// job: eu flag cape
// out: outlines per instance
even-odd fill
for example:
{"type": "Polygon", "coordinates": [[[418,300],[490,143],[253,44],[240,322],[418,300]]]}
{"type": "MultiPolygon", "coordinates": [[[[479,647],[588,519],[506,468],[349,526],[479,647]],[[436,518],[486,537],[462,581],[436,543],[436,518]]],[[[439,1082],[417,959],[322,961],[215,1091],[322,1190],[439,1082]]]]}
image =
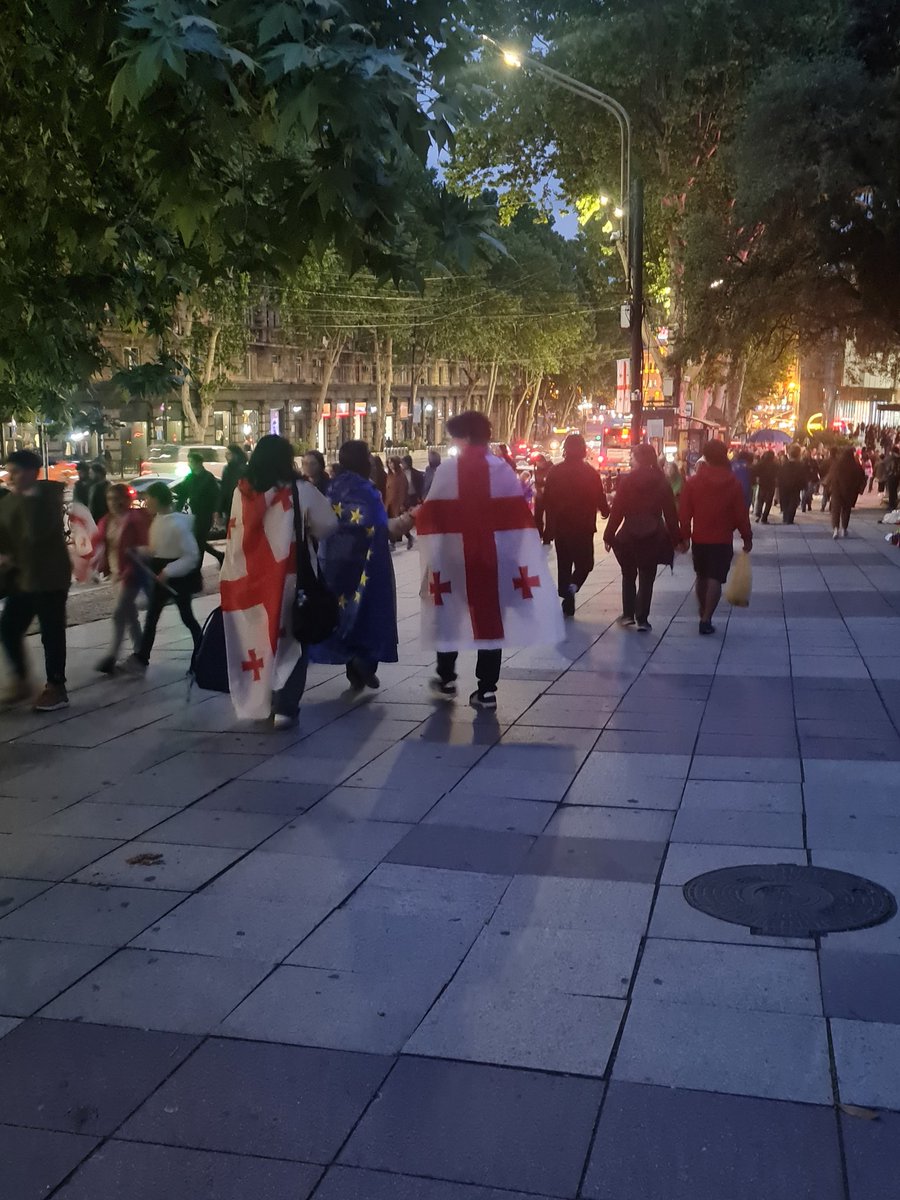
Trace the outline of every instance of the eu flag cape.
{"type": "Polygon", "coordinates": [[[330,591],[337,597],[340,615],[336,632],[325,641],[310,648],[310,661],[322,663],[347,663],[356,656],[374,662],[396,662],[398,642],[394,575],[389,550],[387,514],[379,492],[371,482],[352,472],[346,471],[338,475],[329,486],[328,495],[339,521],[339,529],[320,545],[319,557],[320,570],[330,591]]]}

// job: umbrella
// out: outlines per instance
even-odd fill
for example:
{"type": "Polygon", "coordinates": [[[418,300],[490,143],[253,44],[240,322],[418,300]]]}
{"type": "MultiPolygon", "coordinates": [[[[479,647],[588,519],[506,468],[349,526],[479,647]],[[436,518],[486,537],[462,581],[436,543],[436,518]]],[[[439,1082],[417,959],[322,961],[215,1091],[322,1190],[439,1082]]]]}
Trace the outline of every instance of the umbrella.
{"type": "Polygon", "coordinates": [[[784,445],[791,444],[793,440],[790,436],[782,431],[771,429],[763,429],[757,431],[748,438],[748,442],[756,444],[775,443],[784,445]]]}

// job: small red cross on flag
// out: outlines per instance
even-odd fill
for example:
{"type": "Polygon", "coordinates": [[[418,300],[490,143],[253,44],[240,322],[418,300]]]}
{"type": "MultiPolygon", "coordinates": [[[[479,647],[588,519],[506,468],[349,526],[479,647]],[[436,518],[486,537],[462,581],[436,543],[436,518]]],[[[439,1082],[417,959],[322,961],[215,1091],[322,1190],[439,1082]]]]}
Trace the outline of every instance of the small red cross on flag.
{"type": "Polygon", "coordinates": [[[443,607],[443,595],[451,593],[452,589],[450,580],[441,581],[441,572],[433,572],[433,578],[429,586],[429,590],[433,598],[435,606],[443,607]]]}
{"type": "Polygon", "coordinates": [[[264,659],[258,658],[256,651],[251,648],[248,654],[248,660],[241,663],[242,670],[246,672],[253,672],[254,683],[259,681],[261,672],[264,665],[264,659]]]}
{"type": "Polygon", "coordinates": [[[529,576],[527,567],[519,565],[519,575],[513,579],[514,588],[521,591],[523,600],[533,599],[533,589],[541,586],[541,582],[539,576],[529,576]]]}

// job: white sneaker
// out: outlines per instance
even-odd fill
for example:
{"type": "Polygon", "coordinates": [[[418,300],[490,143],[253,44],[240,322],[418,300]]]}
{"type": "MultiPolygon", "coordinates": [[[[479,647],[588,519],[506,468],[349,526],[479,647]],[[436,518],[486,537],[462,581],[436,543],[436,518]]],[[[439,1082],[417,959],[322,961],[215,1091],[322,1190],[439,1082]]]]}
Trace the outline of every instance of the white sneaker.
{"type": "Polygon", "coordinates": [[[842,538],[846,539],[849,535],[848,530],[847,528],[843,528],[841,534],[842,538]]]}
{"type": "Polygon", "coordinates": [[[840,536],[840,529],[836,527],[833,531],[833,540],[838,540],[840,536]]]}

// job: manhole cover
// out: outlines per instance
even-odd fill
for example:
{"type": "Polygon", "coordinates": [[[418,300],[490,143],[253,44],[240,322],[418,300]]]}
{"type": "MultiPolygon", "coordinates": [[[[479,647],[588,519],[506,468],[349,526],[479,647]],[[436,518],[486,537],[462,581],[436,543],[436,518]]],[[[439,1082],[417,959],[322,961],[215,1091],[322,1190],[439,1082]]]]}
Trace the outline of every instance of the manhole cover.
{"type": "Polygon", "coordinates": [[[895,897],[882,886],[861,877],[830,869],[789,864],[732,866],[703,874],[684,884],[684,897],[692,907],[726,922],[748,927],[754,935],[801,938],[868,927],[882,923],[897,913],[895,897]]]}

